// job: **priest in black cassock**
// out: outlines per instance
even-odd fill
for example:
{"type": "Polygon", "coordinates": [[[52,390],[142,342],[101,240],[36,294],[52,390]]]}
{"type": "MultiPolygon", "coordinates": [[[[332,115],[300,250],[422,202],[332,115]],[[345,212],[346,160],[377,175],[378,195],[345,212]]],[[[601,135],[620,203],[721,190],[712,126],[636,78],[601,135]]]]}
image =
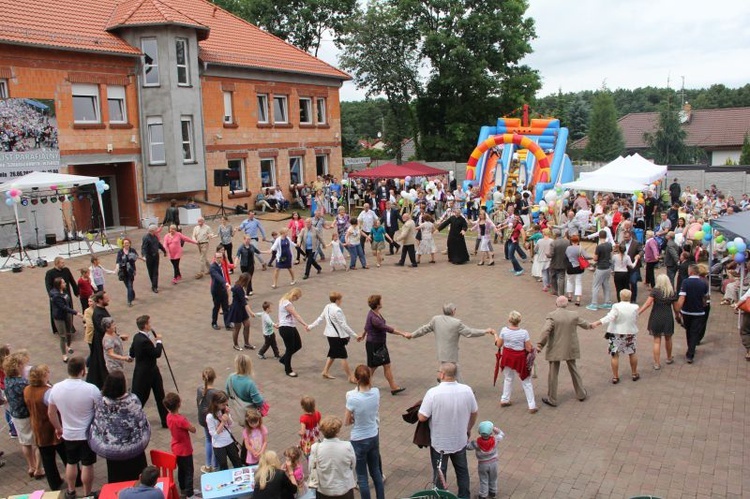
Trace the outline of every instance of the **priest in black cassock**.
{"type": "Polygon", "coordinates": [[[460,212],[459,208],[454,208],[452,215],[439,225],[438,229],[441,230],[447,226],[450,227],[447,240],[447,245],[449,261],[454,264],[463,264],[469,262],[469,254],[466,245],[464,236],[468,228],[467,222],[460,212]]]}

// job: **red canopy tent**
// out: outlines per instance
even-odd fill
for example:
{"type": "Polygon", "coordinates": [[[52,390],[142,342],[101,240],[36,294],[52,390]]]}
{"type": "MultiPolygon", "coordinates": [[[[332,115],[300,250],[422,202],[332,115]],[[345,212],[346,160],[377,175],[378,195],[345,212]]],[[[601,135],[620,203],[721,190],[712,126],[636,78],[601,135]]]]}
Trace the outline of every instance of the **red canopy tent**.
{"type": "Polygon", "coordinates": [[[393,163],[387,163],[371,169],[367,169],[355,172],[349,174],[349,177],[356,178],[380,179],[387,178],[404,178],[407,176],[415,177],[416,176],[426,176],[424,177],[443,175],[447,174],[447,171],[431,167],[418,162],[408,162],[401,165],[397,165],[393,163]]]}

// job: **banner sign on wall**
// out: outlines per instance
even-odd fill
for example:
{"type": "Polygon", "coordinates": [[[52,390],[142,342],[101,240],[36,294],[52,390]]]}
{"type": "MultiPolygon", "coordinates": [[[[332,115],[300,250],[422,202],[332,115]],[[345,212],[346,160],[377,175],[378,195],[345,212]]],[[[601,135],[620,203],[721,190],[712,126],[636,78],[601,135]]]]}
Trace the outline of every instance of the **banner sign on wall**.
{"type": "Polygon", "coordinates": [[[6,99],[0,101],[0,183],[36,171],[59,173],[60,159],[57,124],[53,99],[6,99]]]}

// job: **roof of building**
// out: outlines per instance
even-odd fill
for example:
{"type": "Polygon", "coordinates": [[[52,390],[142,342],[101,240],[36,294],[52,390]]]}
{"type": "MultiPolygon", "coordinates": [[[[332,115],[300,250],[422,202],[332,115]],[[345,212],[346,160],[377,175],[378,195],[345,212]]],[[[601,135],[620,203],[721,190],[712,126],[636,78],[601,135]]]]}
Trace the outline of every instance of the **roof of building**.
{"type": "MultiPolygon", "coordinates": [[[[705,148],[714,148],[741,147],[746,133],[750,132],[750,107],[738,107],[734,108],[708,109],[693,109],[690,113],[690,121],[682,125],[687,133],[685,143],[690,146],[705,148]]],[[[649,147],[644,138],[644,134],[656,131],[658,124],[659,112],[629,113],[617,121],[623,134],[626,150],[645,149],[649,147]]],[[[584,149],[588,143],[588,135],[570,144],[571,149],[584,149]]]]}
{"type": "Polygon", "coordinates": [[[4,12],[0,20],[0,42],[87,52],[136,56],[141,54],[140,49],[130,45],[116,34],[115,29],[127,27],[165,25],[185,26],[197,29],[200,49],[199,57],[205,62],[217,64],[283,72],[324,76],[342,80],[351,79],[346,73],[204,0],[44,0],[32,1],[0,0],[0,11],[4,12]]]}

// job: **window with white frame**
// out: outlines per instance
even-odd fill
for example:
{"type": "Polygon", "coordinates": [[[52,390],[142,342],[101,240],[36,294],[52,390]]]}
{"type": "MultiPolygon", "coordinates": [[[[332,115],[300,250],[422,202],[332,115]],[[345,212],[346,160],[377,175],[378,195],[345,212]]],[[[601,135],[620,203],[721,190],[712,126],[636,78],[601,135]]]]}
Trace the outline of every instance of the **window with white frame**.
{"type": "Polygon", "coordinates": [[[74,118],[74,123],[100,123],[101,119],[99,95],[99,86],[95,84],[72,84],[72,91],[74,118]]]}
{"type": "Polygon", "coordinates": [[[316,108],[317,124],[327,124],[327,119],[326,98],[316,98],[316,108]]]}
{"type": "Polygon", "coordinates": [[[274,113],[273,117],[274,123],[284,124],[288,123],[288,109],[287,104],[288,104],[286,96],[278,96],[274,95],[274,113]]]}
{"type": "Polygon", "coordinates": [[[257,94],[258,114],[258,123],[268,123],[269,121],[268,113],[269,109],[268,100],[268,94],[257,94]]]}
{"type": "Polygon", "coordinates": [[[233,160],[228,160],[227,167],[231,171],[229,188],[231,192],[244,191],[246,188],[246,184],[244,163],[244,159],[235,159],[233,160]]]}
{"type": "Polygon", "coordinates": [[[161,165],[166,164],[164,132],[163,122],[161,117],[147,117],[147,126],[149,153],[149,164],[154,165],[161,165]]]}
{"type": "Polygon", "coordinates": [[[143,38],[141,41],[141,49],[144,54],[143,71],[143,86],[158,86],[160,81],[159,78],[159,67],[158,44],[156,38],[143,38]]]}
{"type": "Polygon", "coordinates": [[[107,87],[107,98],[109,117],[109,123],[127,123],[126,99],[125,88],[124,86],[111,86],[113,85],[107,87]]]}
{"type": "Polygon", "coordinates": [[[299,184],[304,183],[304,158],[300,156],[291,156],[289,160],[290,184],[299,184]]]}
{"type": "Polygon", "coordinates": [[[0,99],[5,99],[9,98],[8,80],[4,79],[0,79],[0,99]]]}
{"type": "Polygon", "coordinates": [[[300,98],[299,100],[300,124],[313,124],[312,105],[312,98],[300,98]]]}
{"type": "Polygon", "coordinates": [[[224,124],[234,124],[233,107],[233,92],[228,91],[224,91],[223,94],[224,111],[223,120],[224,124]]]}
{"type": "Polygon", "coordinates": [[[316,175],[319,176],[328,175],[328,155],[316,155],[316,175]]]}
{"type": "Polygon", "coordinates": [[[190,86],[188,43],[188,40],[184,38],[175,38],[176,50],[177,81],[179,86],[190,86]]]}
{"type": "Polygon", "coordinates": [[[195,155],[193,139],[193,121],[191,116],[181,116],[181,136],[183,156],[183,163],[191,163],[195,162],[195,155]]]}
{"type": "Polygon", "coordinates": [[[261,187],[274,187],[276,184],[275,159],[271,158],[267,159],[260,159],[260,165],[261,187]]]}

